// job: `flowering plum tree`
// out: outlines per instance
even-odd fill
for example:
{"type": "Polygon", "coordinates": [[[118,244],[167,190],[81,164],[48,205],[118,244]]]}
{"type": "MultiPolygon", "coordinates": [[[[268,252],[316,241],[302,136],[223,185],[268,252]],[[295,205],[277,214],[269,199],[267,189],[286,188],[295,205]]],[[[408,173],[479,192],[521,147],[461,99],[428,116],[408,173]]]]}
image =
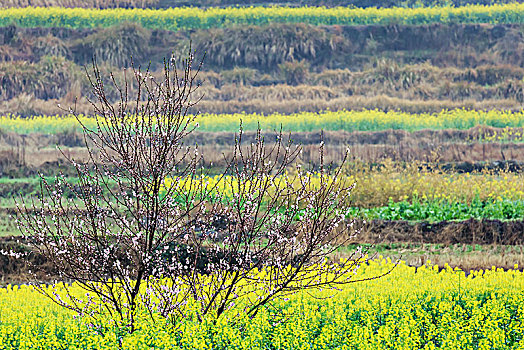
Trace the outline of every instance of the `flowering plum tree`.
{"type": "Polygon", "coordinates": [[[107,317],[116,325],[132,333],[140,319],[165,317],[175,325],[184,317],[200,319],[221,317],[232,308],[253,317],[263,308],[268,311],[275,300],[303,290],[326,288],[357,281],[354,274],[363,259],[363,252],[357,251],[351,259],[334,263],[327,258],[332,252],[353,237],[356,232],[344,215],[352,186],[341,181],[340,170],[331,171],[323,165],[323,142],[320,147],[320,169],[314,174],[297,167],[291,170],[301,148],[284,139],[282,132],[276,133],[277,142],[268,148],[259,131],[249,145],[243,139],[245,135],[240,128],[230,155],[225,155],[228,166],[217,182],[209,183],[201,164],[202,157],[197,146],[184,144],[186,137],[197,127],[196,117],[188,112],[197,103],[192,99],[199,86],[196,79],[201,64],[193,71],[194,55],[190,54],[179,68],[174,60],[165,63],[162,79],[155,78],[148,70],[132,69],[133,94],[129,93],[128,77],[124,86],[119,86],[111,74],[112,81],[120,93],[120,101],[109,101],[105,93],[104,81],[95,62],[89,78],[92,85],[95,128],[88,128],[79,117],[89,158],[88,162],[67,158],[77,170],[78,183],[72,185],[63,174],[52,182],[41,176],[41,194],[30,202],[19,202],[19,227],[35,249],[51,262],[60,280],[73,282],[83,290],[61,283],[49,288],[36,281],[35,287],[57,303],[93,320],[102,328],[107,317]]]}

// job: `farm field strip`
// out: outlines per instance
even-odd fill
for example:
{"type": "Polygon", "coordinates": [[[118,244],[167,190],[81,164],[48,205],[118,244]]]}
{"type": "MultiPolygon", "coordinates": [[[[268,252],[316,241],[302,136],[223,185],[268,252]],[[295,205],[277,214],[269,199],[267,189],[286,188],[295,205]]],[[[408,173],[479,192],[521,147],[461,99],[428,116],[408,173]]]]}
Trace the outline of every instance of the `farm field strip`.
{"type": "Polygon", "coordinates": [[[367,219],[394,220],[422,221],[435,222],[451,220],[486,219],[511,220],[520,220],[524,219],[524,201],[495,200],[491,202],[474,201],[470,204],[458,202],[438,201],[416,201],[412,203],[406,201],[398,202],[391,201],[388,206],[369,208],[352,208],[348,217],[357,217],[367,219]]]}
{"type": "MultiPolygon", "coordinates": [[[[524,326],[524,275],[518,270],[489,269],[482,271],[462,271],[448,267],[440,271],[437,266],[425,265],[416,269],[401,262],[388,276],[377,280],[343,286],[341,292],[336,294],[330,290],[317,291],[312,294],[296,294],[287,302],[277,301],[276,305],[286,316],[282,319],[274,319],[266,309],[253,321],[245,317],[242,311],[242,300],[215,324],[208,322],[201,324],[190,319],[181,320],[179,329],[175,330],[161,322],[144,324],[132,334],[121,335],[117,328],[109,326],[98,330],[88,326],[82,319],[73,319],[71,313],[59,307],[27,286],[0,288],[0,335],[3,349],[58,348],[66,346],[70,349],[113,349],[122,340],[122,349],[189,349],[200,348],[227,349],[420,349],[446,348],[451,349],[522,349],[522,330],[524,326]]],[[[379,257],[359,269],[356,277],[377,275],[391,267],[393,263],[379,257]]]]}
{"type": "Polygon", "coordinates": [[[524,23],[524,4],[515,3],[511,4],[493,5],[488,6],[476,5],[457,7],[387,8],[369,8],[365,9],[344,7],[333,8],[315,7],[252,7],[199,9],[190,7],[161,10],[139,9],[107,9],[103,10],[76,8],[13,8],[3,9],[0,13],[0,27],[14,24],[25,27],[54,27],[87,28],[105,27],[128,21],[140,23],[144,27],[172,30],[210,28],[238,25],[262,25],[274,22],[291,23],[306,23],[316,25],[412,24],[417,25],[435,23],[524,23]]]}
{"type": "MultiPolygon", "coordinates": [[[[320,130],[371,131],[377,131],[393,129],[400,129],[410,131],[429,129],[439,130],[446,129],[456,129],[465,130],[480,125],[503,128],[498,136],[487,136],[487,141],[501,141],[505,139],[512,138],[520,142],[524,141],[524,134],[520,131],[512,132],[509,128],[524,128],[524,111],[515,112],[499,110],[480,111],[461,109],[455,109],[433,114],[424,113],[415,114],[393,111],[385,112],[378,110],[348,111],[327,111],[316,113],[306,112],[288,115],[276,113],[268,115],[239,113],[235,114],[202,114],[197,116],[198,131],[208,132],[237,132],[241,121],[244,131],[252,131],[257,129],[258,125],[264,130],[279,130],[281,125],[284,131],[297,132],[303,132],[320,130]]],[[[31,133],[55,133],[73,129],[80,130],[76,118],[71,115],[62,115],[48,116],[44,115],[25,118],[14,115],[2,115],[0,119],[0,129],[24,134],[31,133]]],[[[95,127],[96,123],[94,118],[80,114],[80,118],[87,127],[95,127]]]]}
{"type": "MultiPolygon", "coordinates": [[[[419,169],[418,164],[414,164],[409,168],[387,164],[380,169],[371,170],[347,164],[344,173],[339,179],[348,185],[357,184],[351,191],[351,203],[356,207],[368,208],[388,206],[392,203],[456,203],[473,204],[478,207],[484,204],[508,201],[520,202],[524,200],[524,174],[520,173],[505,172],[443,173],[438,170],[419,169]]],[[[14,198],[18,196],[36,195],[40,189],[38,178],[19,178],[17,179],[1,179],[0,184],[4,185],[0,192],[3,207],[14,207],[14,198]]],[[[206,176],[201,181],[210,191],[215,185],[217,190],[227,196],[236,184],[236,179],[228,176],[222,178],[218,176],[206,176]]],[[[167,178],[163,186],[169,187],[174,186],[179,192],[194,188],[195,184],[188,180],[167,178]]],[[[319,176],[314,172],[311,176],[311,186],[319,186],[319,176]]],[[[65,176],[64,180],[73,185],[79,184],[78,178],[65,176]]],[[[292,170],[286,177],[292,180],[292,170]]],[[[50,181],[54,177],[45,177],[50,181]]]]}
{"type": "MultiPolygon", "coordinates": [[[[346,217],[370,220],[404,220],[412,222],[438,222],[456,220],[482,219],[524,221],[524,176],[520,173],[503,172],[499,173],[448,174],[435,171],[420,171],[415,167],[403,171],[399,168],[388,166],[381,170],[369,171],[360,171],[342,176],[341,180],[348,184],[354,183],[358,184],[351,192],[351,207],[346,217]]],[[[30,201],[29,197],[37,195],[40,189],[38,178],[27,178],[7,179],[0,179],[0,236],[20,235],[13,218],[16,213],[15,199],[22,195],[26,201],[30,201]]],[[[227,177],[220,182],[220,177],[210,175],[203,180],[210,187],[216,185],[219,192],[227,196],[231,194],[231,186],[235,186],[235,181],[227,177]]],[[[66,177],[67,182],[75,186],[80,182],[74,177],[66,177]]],[[[166,180],[166,186],[176,186],[173,180],[166,180]]],[[[81,209],[84,204],[80,201],[71,202],[81,209]]],[[[318,184],[318,177],[312,176],[312,185],[318,184]]],[[[192,185],[188,182],[184,182],[188,190],[192,185]]],[[[180,187],[177,191],[185,191],[184,187],[180,187]]],[[[46,178],[52,181],[52,176],[46,178]]],[[[355,170],[348,166],[348,170],[355,170]]]]}
{"type": "MultiPolygon", "coordinates": [[[[367,208],[355,207],[350,207],[348,212],[345,215],[347,219],[356,218],[370,220],[374,219],[391,221],[395,220],[437,222],[443,221],[476,219],[513,220],[524,220],[524,200],[515,201],[505,200],[496,200],[487,202],[477,201],[471,203],[439,201],[416,201],[412,203],[407,201],[397,202],[391,201],[387,206],[367,208]]],[[[13,219],[8,217],[16,214],[16,207],[13,204],[0,207],[0,218],[6,214],[6,226],[10,222],[15,226],[13,219]]],[[[83,203],[76,203],[79,209],[83,209],[83,203]]],[[[3,234],[1,227],[0,229],[0,235],[3,234]]]]}
{"type": "MultiPolygon", "coordinates": [[[[392,202],[410,201],[408,202],[422,201],[456,203],[493,202],[505,200],[512,200],[517,201],[524,200],[524,174],[518,173],[502,172],[498,174],[494,173],[443,174],[436,170],[422,170],[415,166],[405,169],[386,164],[383,169],[373,171],[353,168],[348,164],[345,170],[349,173],[338,180],[348,185],[356,183],[356,187],[351,190],[351,199],[355,206],[368,207],[386,206],[392,202]]],[[[203,178],[203,182],[210,189],[215,186],[218,191],[227,195],[237,186],[236,179],[227,176],[223,178],[216,176],[203,178]]],[[[173,179],[166,179],[165,184],[166,188],[173,187],[181,189],[196,186],[189,181],[177,181],[173,179]]],[[[320,175],[313,173],[309,181],[313,187],[320,185],[320,175]]],[[[292,172],[285,176],[291,181],[293,177],[292,172]]],[[[274,191],[278,185],[272,185],[274,191]]],[[[331,181],[328,176],[326,182],[331,181]]]]}

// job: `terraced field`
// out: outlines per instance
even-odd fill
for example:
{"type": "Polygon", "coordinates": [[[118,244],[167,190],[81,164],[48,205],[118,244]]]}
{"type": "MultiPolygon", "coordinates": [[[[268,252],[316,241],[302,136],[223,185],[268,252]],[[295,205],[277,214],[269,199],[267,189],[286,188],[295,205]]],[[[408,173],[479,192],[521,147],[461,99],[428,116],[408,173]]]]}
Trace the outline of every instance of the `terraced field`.
{"type": "MultiPolygon", "coordinates": [[[[524,250],[524,4],[506,1],[387,1],[380,9],[360,0],[287,1],[259,2],[250,8],[232,0],[199,0],[188,4],[180,0],[77,1],[73,0],[10,0],[0,5],[0,349],[524,349],[524,301],[522,297],[524,250]],[[100,74],[108,109],[118,106],[122,86],[133,102],[144,103],[131,72],[134,65],[152,80],[162,79],[163,62],[178,63],[192,46],[197,60],[207,52],[195,84],[200,87],[187,100],[200,101],[184,114],[194,130],[179,140],[184,147],[198,147],[183,156],[160,182],[149,183],[161,165],[157,164],[141,184],[115,180],[116,169],[131,158],[104,168],[97,182],[90,177],[101,163],[100,148],[89,154],[81,126],[96,131],[100,125],[90,101],[98,96],[86,74],[100,74]],[[158,198],[188,214],[171,240],[150,254],[133,254],[148,230],[170,238],[165,218],[142,217],[158,198]],[[284,153],[299,146],[295,162],[281,170],[282,155],[275,157],[274,173],[248,176],[251,162],[264,169],[271,167],[263,152],[250,160],[231,163],[240,153],[252,150],[258,139],[284,153]],[[334,243],[315,252],[324,258],[312,263],[299,249],[314,229],[331,233],[319,241],[334,243]],[[351,194],[324,206],[317,214],[312,203],[346,191],[333,191],[302,198],[300,190],[352,185],[351,194]],[[126,217],[123,209],[103,200],[115,192],[118,206],[137,190],[139,200],[158,192],[154,199],[126,217]],[[89,237],[70,235],[86,222],[99,223],[91,232],[97,246],[108,244],[100,254],[89,254],[89,237]],[[265,245],[296,242],[265,265],[265,245]],[[44,208],[17,209],[17,205],[45,198],[56,200],[44,208]],[[138,225],[137,237],[117,236],[105,224],[117,218],[116,234],[138,225]],[[242,214],[255,203],[259,206],[244,217],[223,216],[236,207],[242,214]],[[122,273],[136,262],[149,266],[136,274],[122,273]],[[182,205],[200,201],[201,218],[182,205]],[[79,164],[92,160],[83,174],[67,158],[79,164]],[[251,306],[278,294],[256,312],[251,306]],[[278,285],[282,276],[299,276],[297,280],[278,285]],[[81,269],[101,261],[90,275],[81,269]],[[23,217],[34,225],[17,227],[23,217]],[[95,55],[100,71],[90,68],[95,55]],[[235,240],[251,224],[245,239],[235,240]],[[245,201],[239,192],[251,188],[245,201]],[[256,219],[269,214],[265,223],[256,219]]],[[[159,124],[127,112],[125,125],[160,128],[159,124]]],[[[153,137],[137,145],[148,145],[150,159],[167,142],[153,137]]],[[[96,139],[87,139],[88,146],[96,148],[96,139]]],[[[141,132],[133,128],[128,142],[141,132]]],[[[120,151],[113,148],[110,160],[120,151]]]]}

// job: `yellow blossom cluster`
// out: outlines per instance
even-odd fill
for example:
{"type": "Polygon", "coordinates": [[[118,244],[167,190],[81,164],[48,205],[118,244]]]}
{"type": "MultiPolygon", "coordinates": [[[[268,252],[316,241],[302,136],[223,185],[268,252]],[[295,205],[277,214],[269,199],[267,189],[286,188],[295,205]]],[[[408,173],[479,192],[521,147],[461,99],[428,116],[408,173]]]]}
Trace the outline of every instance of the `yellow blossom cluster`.
{"type": "MultiPolygon", "coordinates": [[[[339,291],[328,288],[310,293],[297,293],[288,300],[280,300],[253,319],[248,319],[242,312],[242,301],[216,322],[208,321],[181,320],[176,329],[164,322],[141,322],[133,334],[122,333],[110,326],[95,330],[82,319],[73,319],[72,313],[57,306],[27,285],[0,289],[0,349],[175,349],[413,349],[524,349],[524,274],[517,268],[506,271],[494,268],[482,271],[462,271],[446,266],[443,270],[428,263],[419,268],[411,267],[401,262],[385,277],[369,281],[338,286],[339,291]]],[[[379,275],[395,265],[390,261],[379,257],[360,267],[353,279],[379,275]]],[[[78,287],[72,286],[76,293],[84,293],[78,287]]]]}
{"type": "MultiPolygon", "coordinates": [[[[282,191],[297,189],[303,187],[309,190],[316,190],[323,186],[329,186],[336,180],[331,175],[323,174],[318,173],[305,173],[300,177],[290,173],[279,176],[260,175],[252,181],[248,180],[242,180],[236,176],[225,175],[209,176],[204,176],[193,178],[188,177],[170,178],[165,178],[161,191],[165,193],[166,191],[173,190],[172,194],[186,194],[192,192],[196,194],[200,194],[219,195],[223,198],[230,198],[236,193],[247,193],[254,194],[259,193],[260,189],[264,187],[264,194],[272,195],[278,192],[281,197],[285,195],[282,191]]],[[[342,186],[346,188],[353,184],[347,182],[345,177],[342,186]]]]}

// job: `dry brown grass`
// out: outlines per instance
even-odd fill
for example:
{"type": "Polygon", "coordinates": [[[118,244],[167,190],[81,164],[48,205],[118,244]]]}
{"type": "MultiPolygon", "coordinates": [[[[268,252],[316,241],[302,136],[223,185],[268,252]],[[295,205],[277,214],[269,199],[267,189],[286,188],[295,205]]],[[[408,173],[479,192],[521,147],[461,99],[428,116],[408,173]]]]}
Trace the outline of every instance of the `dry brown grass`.
{"type": "MultiPolygon", "coordinates": [[[[463,244],[456,245],[444,246],[429,244],[424,245],[414,244],[406,244],[393,248],[383,248],[378,251],[372,247],[369,254],[377,256],[381,255],[394,261],[398,259],[405,261],[407,265],[414,266],[421,266],[428,263],[442,267],[447,264],[453,268],[457,267],[469,274],[470,270],[481,270],[490,269],[494,266],[498,268],[510,269],[514,269],[515,264],[521,267],[524,265],[524,248],[522,245],[516,246],[500,246],[496,245],[480,246],[475,246],[471,250],[471,246],[463,244]]],[[[333,254],[332,258],[336,261],[342,258],[348,258],[352,251],[340,251],[333,254]]]]}
{"type": "MultiPolygon", "coordinates": [[[[295,61],[308,60],[303,68],[311,67],[305,79],[306,85],[324,85],[349,90],[358,95],[373,95],[392,94],[385,91],[396,91],[429,99],[442,98],[464,98],[472,98],[479,93],[500,93],[498,86],[510,80],[521,81],[524,75],[522,33],[519,25],[498,26],[460,25],[409,26],[319,27],[296,24],[275,24],[268,27],[240,26],[232,28],[173,33],[155,31],[154,40],[148,40],[152,30],[140,28],[135,38],[127,39],[134,34],[110,29],[98,29],[94,31],[64,30],[51,32],[60,39],[50,37],[51,31],[44,33],[43,29],[9,27],[0,29],[4,37],[0,58],[7,60],[22,59],[35,62],[44,54],[71,55],[67,52],[79,43],[74,40],[87,40],[84,46],[96,50],[100,60],[111,58],[107,50],[114,50],[119,62],[124,59],[123,54],[134,53],[134,59],[145,66],[152,57],[148,54],[139,55],[149,51],[170,55],[172,49],[179,53],[184,54],[191,38],[198,53],[206,52],[206,69],[229,70],[216,79],[222,84],[236,80],[240,74],[241,81],[257,83],[264,79],[256,76],[258,71],[273,74],[273,80],[285,81],[285,71],[277,67],[279,63],[299,64],[295,61]],[[374,38],[379,44],[380,49],[369,50],[369,38],[374,38]],[[117,42],[125,37],[129,47],[118,47],[117,42]],[[138,39],[141,50],[136,51],[134,43],[138,39]],[[177,39],[166,43],[166,36],[177,39]],[[461,54],[472,57],[467,59],[460,58],[461,54]]],[[[47,2],[46,6],[59,2],[80,4],[82,2],[70,0],[4,0],[2,4],[30,3],[47,2]]],[[[126,6],[134,1],[98,0],[82,1],[85,6],[96,3],[111,3],[126,6]]],[[[86,53],[73,58],[77,64],[86,62],[86,53]]],[[[395,97],[404,98],[408,97],[398,93],[395,97]]]]}
{"type": "MultiPolygon", "coordinates": [[[[510,160],[518,162],[524,162],[523,128],[505,129],[479,126],[468,130],[423,130],[411,132],[400,130],[390,130],[369,132],[325,131],[323,137],[326,144],[325,156],[328,163],[340,164],[347,146],[351,149],[350,160],[368,163],[381,163],[388,159],[397,162],[464,162],[501,161],[510,160]],[[499,141],[496,135],[502,136],[503,142],[499,141]],[[511,142],[511,138],[516,138],[516,142],[511,142]]],[[[222,154],[227,152],[234,139],[234,132],[197,132],[190,138],[190,142],[197,142],[204,152],[208,163],[212,162],[217,165],[221,164],[222,154]]],[[[293,141],[303,146],[302,161],[309,164],[316,161],[317,146],[321,136],[319,131],[315,132],[299,132],[291,134],[293,141]]],[[[28,152],[35,151],[43,147],[50,147],[57,143],[68,146],[76,146],[60,135],[45,135],[29,134],[28,140],[34,139],[28,146],[28,152]]],[[[0,138],[0,148],[15,146],[20,140],[20,136],[12,133],[5,133],[6,138],[0,138]]],[[[20,105],[20,109],[25,104],[26,108],[33,109],[32,100],[27,96],[21,96],[16,100],[20,105]]],[[[46,101],[46,105],[50,112],[59,112],[57,101],[46,101]]],[[[266,131],[266,140],[272,140],[273,132],[266,131]]],[[[252,136],[252,132],[245,132],[245,140],[252,136]]]]}
{"type": "Polygon", "coordinates": [[[376,109],[385,111],[394,110],[399,110],[410,113],[437,113],[445,109],[465,108],[470,109],[496,109],[519,110],[523,107],[522,103],[513,99],[485,99],[481,101],[471,100],[456,101],[448,100],[422,100],[406,99],[382,95],[378,96],[349,96],[330,99],[319,99],[303,100],[295,99],[276,101],[267,101],[262,99],[244,100],[237,99],[228,101],[202,100],[198,105],[198,110],[204,113],[239,113],[239,112],[268,114],[277,112],[287,114],[302,112],[315,112],[329,110],[333,111],[346,109],[351,110],[376,109]]]}
{"type": "MultiPolygon", "coordinates": [[[[387,96],[368,97],[364,96],[353,96],[329,99],[293,99],[278,101],[273,101],[260,99],[246,100],[231,100],[227,101],[211,100],[212,93],[205,99],[201,100],[192,112],[220,114],[221,113],[258,113],[267,114],[276,113],[289,114],[303,112],[316,112],[328,110],[334,111],[341,110],[370,110],[377,109],[385,111],[398,110],[410,113],[437,113],[445,109],[453,109],[460,108],[482,110],[501,109],[518,111],[523,108],[523,104],[513,99],[486,99],[481,101],[469,100],[460,101],[440,100],[432,100],[428,101],[396,98],[387,96]]],[[[64,91],[61,97],[47,100],[36,98],[31,94],[26,92],[9,99],[0,102],[0,114],[18,114],[26,116],[35,115],[46,115],[67,114],[67,112],[57,108],[57,104],[64,106],[71,106],[76,97],[80,97],[77,106],[77,112],[84,114],[90,114],[92,110],[91,106],[82,95],[81,83],[73,82],[69,91],[64,91]]],[[[309,87],[303,87],[305,91],[309,87]]]]}
{"type": "MultiPolygon", "coordinates": [[[[120,72],[120,67],[129,66],[131,54],[136,64],[146,65],[149,60],[158,67],[163,56],[171,54],[171,49],[181,50],[187,47],[190,37],[194,39],[195,46],[207,51],[205,69],[216,69],[201,73],[203,101],[198,106],[199,111],[215,113],[252,112],[261,113],[356,109],[402,110],[408,112],[437,112],[443,109],[458,108],[491,109],[498,108],[518,110],[524,108],[524,69],[521,64],[524,48],[521,44],[522,29],[518,25],[499,26],[451,25],[419,26],[415,29],[408,26],[380,27],[315,27],[300,25],[275,25],[268,28],[246,27],[204,31],[170,33],[161,31],[152,31],[133,25],[124,24],[113,28],[79,31],[64,29],[59,30],[9,27],[0,29],[0,37],[4,37],[0,50],[1,100],[10,100],[24,93],[30,96],[32,108],[22,108],[22,114],[47,112],[51,108],[38,100],[60,99],[86,95],[90,89],[84,78],[80,64],[89,63],[93,52],[106,68],[105,76],[109,71],[120,72]],[[296,60],[289,65],[299,65],[296,61],[305,59],[302,78],[286,83],[286,69],[278,69],[278,63],[296,60]],[[441,46],[443,41],[434,38],[447,38],[453,34],[452,41],[462,38],[475,46],[441,46]],[[421,57],[436,49],[441,56],[446,52],[454,57],[437,61],[421,57]],[[367,38],[372,37],[381,42],[379,51],[369,51],[367,38]],[[398,44],[392,45],[388,35],[394,30],[398,44]],[[43,64],[40,60],[48,55],[60,56],[60,59],[44,58],[52,64],[43,64]],[[458,59],[454,56],[467,54],[477,59],[458,59]],[[282,48],[274,54],[263,51],[273,47],[282,48]],[[503,36],[494,36],[495,29],[502,31],[503,36]],[[240,55],[235,62],[229,59],[231,55],[240,55]],[[284,56],[292,48],[292,57],[284,56]],[[330,45],[335,38],[338,44],[330,45]],[[324,46],[330,46],[328,51],[323,50],[324,46]],[[412,43],[413,38],[417,38],[417,44],[412,43]],[[293,86],[303,80],[304,84],[293,86]]],[[[20,112],[16,109],[3,108],[0,112],[20,112]]],[[[118,97],[114,88],[109,94],[111,99],[118,97]]],[[[14,100],[9,107],[18,105],[14,100]]]]}

